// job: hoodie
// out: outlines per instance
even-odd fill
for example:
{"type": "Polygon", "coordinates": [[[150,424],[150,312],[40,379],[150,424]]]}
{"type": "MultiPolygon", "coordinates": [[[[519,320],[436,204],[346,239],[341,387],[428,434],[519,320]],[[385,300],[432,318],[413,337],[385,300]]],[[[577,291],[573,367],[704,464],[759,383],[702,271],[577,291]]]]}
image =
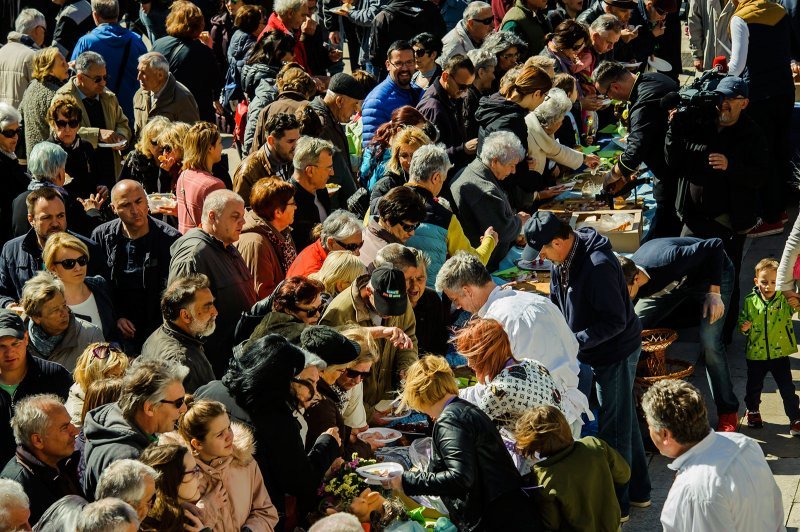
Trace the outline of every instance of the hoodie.
{"type": "Polygon", "coordinates": [[[84,476],[82,480],[84,491],[89,499],[93,501],[100,474],[112,463],[121,459],[138,459],[144,449],[157,440],[154,436],[146,433],[133,423],[125,418],[117,403],[111,403],[93,410],[88,413],[84,420],[83,432],[86,440],[84,451],[84,458],[86,465],[84,476]]]}
{"type": "Polygon", "coordinates": [[[607,366],[626,359],[636,349],[641,347],[641,324],[630,299],[621,266],[614,255],[608,239],[589,227],[575,231],[576,238],[571,258],[560,265],[552,265],[551,270],[551,299],[562,311],[579,344],[578,360],[593,367],[607,366]],[[567,271],[567,281],[562,284],[561,277],[562,265],[567,271]]]}

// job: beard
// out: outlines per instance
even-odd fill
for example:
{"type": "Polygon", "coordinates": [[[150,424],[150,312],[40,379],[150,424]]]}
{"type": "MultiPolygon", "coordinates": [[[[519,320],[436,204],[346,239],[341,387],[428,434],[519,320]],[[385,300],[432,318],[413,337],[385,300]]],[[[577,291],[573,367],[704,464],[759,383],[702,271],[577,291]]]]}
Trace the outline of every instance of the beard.
{"type": "Polygon", "coordinates": [[[189,328],[193,336],[198,337],[207,337],[213,334],[215,330],[216,326],[216,318],[211,318],[206,322],[201,322],[195,318],[189,326],[189,328]]]}

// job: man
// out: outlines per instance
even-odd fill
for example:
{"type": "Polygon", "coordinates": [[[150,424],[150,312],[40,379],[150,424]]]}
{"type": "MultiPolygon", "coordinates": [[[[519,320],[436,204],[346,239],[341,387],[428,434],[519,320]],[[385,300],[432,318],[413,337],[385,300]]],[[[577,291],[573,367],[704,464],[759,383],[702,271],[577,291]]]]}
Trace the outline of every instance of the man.
{"type": "Polygon", "coordinates": [[[92,15],[92,8],[89,0],[50,0],[55,4],[61,6],[56,17],[56,21],[53,36],[53,45],[58,47],[64,57],[68,59],[72,57],[72,50],[81,37],[95,28],[95,24],[92,15]]]}
{"type": "MultiPolygon", "coordinates": [[[[411,83],[411,78],[416,70],[413,47],[408,41],[396,41],[389,45],[385,65],[389,75],[367,95],[363,103],[361,112],[363,125],[362,146],[366,149],[379,126],[389,121],[394,110],[405,105],[416,106],[422,96],[422,90],[411,83]]],[[[377,57],[372,60],[377,62],[377,57]]]]}
{"type": "Polygon", "coordinates": [[[307,48],[305,44],[306,39],[311,37],[315,33],[316,23],[311,27],[306,21],[310,19],[307,0],[289,0],[291,1],[277,3],[274,7],[274,11],[270,16],[266,25],[259,38],[263,38],[268,32],[277,30],[292,36],[295,40],[295,45],[293,53],[294,59],[307,72],[311,73],[307,48]]]}
{"type": "Polygon", "coordinates": [[[291,182],[295,189],[294,199],[296,203],[295,217],[292,234],[296,249],[302,249],[311,243],[311,231],[316,224],[324,222],[331,210],[330,196],[327,191],[326,185],[329,179],[333,174],[333,160],[334,148],[333,144],[325,140],[305,136],[298,139],[293,160],[294,171],[291,182]]]}
{"type": "Polygon", "coordinates": [[[137,513],[140,521],[144,520],[153,504],[155,493],[155,483],[160,475],[155,469],[136,460],[130,459],[123,459],[115,462],[102,472],[98,484],[95,496],[96,500],[113,497],[120,499],[129,504],[137,513]]]}
{"type": "Polygon", "coordinates": [[[111,189],[111,207],[118,218],[97,227],[91,235],[99,248],[97,254],[104,266],[111,286],[115,310],[120,317],[118,323],[125,339],[132,344],[136,352],[144,341],[161,323],[160,294],[165,287],[169,273],[170,247],[181,236],[179,232],[167,224],[148,215],[148,204],[146,194],[140,183],[132,180],[121,180],[111,189]]]}
{"type": "Polygon", "coordinates": [[[163,116],[172,121],[180,121],[192,124],[200,119],[197,104],[193,95],[182,83],[178,82],[169,70],[169,63],[163,55],[157,52],[147,52],[138,58],[137,77],[140,86],[133,96],[134,131],[137,137],[150,118],[156,116],[163,116]]]}
{"type": "Polygon", "coordinates": [[[166,289],[161,300],[161,305],[164,322],[147,340],[142,349],[140,359],[161,359],[172,360],[188,368],[189,371],[183,383],[187,393],[192,393],[199,387],[215,379],[214,373],[203,349],[204,340],[215,331],[217,313],[208,276],[200,274],[176,278],[166,289]]]}
{"type": "Polygon", "coordinates": [[[493,19],[491,5],[479,0],[469,3],[463,12],[463,17],[452,30],[447,33],[442,40],[443,48],[442,55],[436,60],[443,66],[454,54],[466,55],[470,50],[479,49],[485,38],[493,30],[493,19]]]}
{"type": "Polygon", "coordinates": [[[0,479],[0,530],[19,531],[31,530],[31,526],[29,521],[30,515],[30,502],[29,498],[19,483],[8,479],[0,479]]]}
{"type": "Polygon", "coordinates": [[[116,498],[107,498],[88,504],[81,512],[76,524],[76,532],[137,532],[140,522],[136,512],[128,503],[116,498]]]}
{"type": "Polygon", "coordinates": [[[644,69],[647,61],[654,53],[657,45],[665,41],[661,38],[665,33],[667,16],[678,12],[679,5],[677,0],[641,0],[633,11],[629,23],[635,27],[640,27],[637,37],[631,44],[635,61],[643,63],[640,69],[644,69]]]}
{"type": "Polygon", "coordinates": [[[557,219],[552,213],[539,211],[525,223],[524,232],[528,247],[522,256],[552,261],[550,297],[563,314],[579,345],[578,360],[593,370],[599,404],[598,435],[620,453],[632,469],[631,482],[616,490],[623,518],[629,517],[630,505],[645,507],[650,505],[650,483],[641,435],[633,402],[633,385],[641,348],[641,324],[633,309],[620,265],[613,253],[608,239],[589,228],[573,231],[568,224],[557,219]]]}
{"type": "Polygon", "coordinates": [[[723,340],[723,329],[735,278],[735,269],[725,253],[722,241],[717,238],[705,240],[687,237],[677,238],[654,239],[642,245],[630,258],[618,257],[623,270],[631,299],[635,302],[635,309],[644,330],[666,326],[665,322],[679,306],[685,312],[685,303],[691,303],[693,308],[700,312],[700,342],[712,395],[716,404],[719,421],[717,431],[735,431],[738,424],[738,401],[734,393],[723,340]]]}
{"type": "MultiPolygon", "coordinates": [[[[632,0],[595,0],[592,5],[588,7],[578,16],[577,21],[589,26],[593,21],[604,14],[608,14],[616,16],[620,21],[625,29],[624,31],[628,31],[627,26],[633,11],[638,5],[632,0]]],[[[636,32],[630,31],[625,37],[635,36],[636,32]]]]}
{"type": "Polygon", "coordinates": [[[475,78],[475,69],[470,59],[464,55],[457,54],[452,56],[444,65],[441,75],[425,92],[417,106],[421,114],[438,129],[440,134],[437,142],[444,144],[451,162],[456,170],[463,168],[473,159],[477,148],[477,137],[467,139],[463,111],[463,103],[469,89],[475,78]]]}
{"type": "MultiPolygon", "coordinates": [[[[34,356],[27,350],[29,341],[26,327],[19,315],[9,310],[0,310],[0,426],[9,427],[13,413],[14,404],[25,397],[45,393],[55,394],[63,400],[67,399],[72,382],[72,378],[67,370],[55,363],[34,356]]],[[[11,431],[6,428],[0,433],[0,463],[5,464],[14,454],[15,445],[11,431]]]]}
{"type": "Polygon", "coordinates": [[[371,418],[375,406],[380,400],[393,398],[392,392],[398,390],[408,367],[417,360],[418,355],[415,331],[416,323],[412,307],[408,303],[405,279],[401,271],[385,265],[375,269],[371,275],[364,275],[355,280],[350,288],[340,293],[331,301],[321,319],[319,324],[337,327],[354,324],[368,328],[371,336],[376,340],[380,354],[378,361],[372,367],[371,378],[364,382],[364,404],[367,411],[367,419],[371,418]]]}
{"type": "Polygon", "coordinates": [[[46,510],[61,497],[68,495],[82,495],[77,468],[81,452],[74,450],[75,440],[79,432],[71,422],[71,417],[64,406],[62,398],[52,394],[40,394],[26,397],[16,403],[11,425],[17,447],[15,456],[7,462],[0,476],[20,483],[31,501],[30,510],[30,522],[35,524],[46,510]]]}
{"type": "Polygon", "coordinates": [[[28,8],[21,11],[15,22],[15,31],[9,33],[6,44],[0,50],[0,70],[3,74],[0,84],[0,101],[10,104],[16,109],[21,103],[25,90],[31,82],[33,70],[33,57],[43,44],[46,31],[46,23],[44,15],[36,9],[28,8]]]}
{"type": "Polygon", "coordinates": [[[309,107],[314,110],[322,125],[322,129],[318,132],[317,137],[332,143],[335,149],[333,153],[333,174],[331,182],[341,187],[331,199],[332,208],[348,208],[347,200],[357,191],[356,178],[353,173],[349,155],[348,141],[343,124],[349,123],[355,114],[357,114],[366,95],[362,84],[349,74],[340,72],[332,77],[325,96],[318,96],[310,103],[309,107]]]}
{"type": "Polygon", "coordinates": [[[138,87],[136,66],[138,57],[147,52],[147,48],[138,34],[119,25],[119,0],[92,0],[92,17],[97,27],[79,39],[71,54],[71,60],[75,61],[80,54],[86,51],[93,51],[102,56],[108,65],[113,66],[108,82],[108,89],[115,94],[129,122],[134,118],[133,99],[138,87]]]}
{"type": "Polygon", "coordinates": [[[333,251],[347,251],[358,256],[363,243],[363,222],[350,212],[340,209],[331,213],[321,225],[320,237],[300,252],[292,263],[285,277],[302,276],[307,276],[320,270],[329,253],[333,251]]]}
{"type": "Polygon", "coordinates": [[[677,83],[663,74],[656,72],[651,72],[635,75],[620,63],[613,61],[603,61],[593,72],[592,78],[598,95],[621,101],[629,102],[629,127],[628,142],[618,161],[607,175],[605,185],[610,192],[617,192],[630,180],[634,179],[640,165],[644,163],[654,176],[654,193],[656,208],[646,239],[679,236],[680,225],[675,208],[677,185],[673,170],[666,163],[663,147],[668,126],[667,111],[661,104],[661,98],[679,89],[677,83]]]}
{"type": "Polygon", "coordinates": [[[520,57],[522,61],[536,54],[538,50],[542,50],[546,42],[546,37],[553,29],[546,17],[547,9],[547,0],[516,0],[515,4],[506,12],[499,29],[505,31],[510,31],[525,41],[527,45],[527,53],[520,57]]]}
{"type": "Polygon", "coordinates": [[[242,312],[250,309],[256,301],[253,278],[247,266],[233,244],[237,241],[244,223],[244,202],[238,194],[228,190],[217,190],[205,197],[201,219],[201,226],[190,230],[173,244],[168,284],[172,284],[177,278],[192,274],[204,274],[209,278],[211,290],[218,313],[215,332],[206,338],[205,350],[209,355],[209,359],[216,375],[220,377],[225,373],[234,343],[234,330],[242,312]]]}
{"type": "Polygon", "coordinates": [[[441,146],[427,145],[419,148],[414,154],[409,169],[409,186],[421,196],[425,204],[426,217],[406,243],[410,247],[422,250],[431,260],[428,270],[428,287],[433,289],[437,273],[448,256],[452,256],[461,251],[466,251],[477,255],[482,264],[487,263],[498,241],[498,236],[492,227],[486,228],[477,248],[473,248],[465,235],[458,219],[438,196],[442,190],[450,165],[447,154],[441,146]]]}
{"type": "Polygon", "coordinates": [[[607,58],[612,52],[615,46],[619,41],[621,37],[621,33],[624,28],[623,23],[616,16],[608,14],[603,14],[593,21],[589,27],[590,45],[589,49],[592,53],[594,60],[592,68],[596,68],[599,64],[601,60],[607,58]]]}
{"type": "Polygon", "coordinates": [[[551,301],[541,295],[500,287],[495,284],[490,274],[475,256],[464,251],[449,258],[436,276],[436,290],[444,293],[457,307],[482,318],[494,319],[501,323],[509,337],[513,353],[519,358],[530,358],[545,366],[559,385],[566,391],[565,402],[570,414],[570,423],[580,427],[580,414],[589,411],[588,399],[579,389],[578,343],[559,310],[551,301]]]}
{"type": "Polygon", "coordinates": [[[67,230],[67,221],[64,203],[62,198],[54,187],[42,187],[31,192],[26,199],[28,218],[31,228],[25,235],[6,241],[0,253],[0,307],[6,308],[16,303],[21,296],[24,284],[42,269],[42,250],[48,237],[56,233],[66,231],[86,243],[92,257],[89,263],[88,275],[96,275],[103,274],[102,261],[94,258],[99,251],[95,242],[75,233],[67,230]]]}
{"type": "Polygon", "coordinates": [[[703,396],[698,389],[685,381],[668,379],[657,382],[646,391],[642,399],[642,405],[649,429],[651,439],[662,455],[675,460],[667,466],[675,472],[675,480],[667,496],[661,515],[661,522],[664,532],[713,531],[745,532],[785,529],[782,496],[760,446],[755,440],[735,432],[718,433],[710,430],[703,396]]]}
{"type": "Polygon", "coordinates": [[[174,431],[180,415],[186,411],[184,400],[185,391],[181,383],[189,370],[174,361],[135,361],[124,375],[121,394],[117,402],[107,404],[88,413],[84,421],[83,430],[86,440],[84,452],[86,467],[82,481],[87,499],[94,499],[98,482],[102,472],[115,461],[128,458],[137,459],[145,448],[157,440],[157,434],[174,431]]]}
{"type": "Polygon", "coordinates": [[[87,51],[78,56],[75,62],[76,75],[58,89],[57,94],[69,94],[76,98],[82,111],[82,118],[78,133],[82,140],[90,143],[96,149],[92,168],[95,175],[99,176],[102,183],[112,186],[121,171],[121,151],[132,137],[129,122],[116,96],[106,88],[108,77],[105,59],[95,52],[87,51]],[[99,146],[101,142],[109,147],[99,146]]]}
{"type": "Polygon", "coordinates": [[[245,202],[246,207],[250,205],[250,194],[252,186],[261,178],[272,176],[277,176],[287,181],[291,178],[293,171],[292,163],[297,142],[300,137],[300,122],[294,115],[286,113],[276,113],[266,122],[265,129],[267,135],[266,142],[255,151],[246,157],[236,169],[233,176],[233,191],[239,194],[245,202]]]}
{"type": "Polygon", "coordinates": [[[735,2],[727,2],[721,3],[716,0],[690,0],[687,15],[687,21],[689,36],[689,45],[695,70],[700,71],[712,68],[714,58],[721,56],[728,57],[731,45],[730,35],[727,30],[730,24],[730,19],[736,7],[735,2]]]}

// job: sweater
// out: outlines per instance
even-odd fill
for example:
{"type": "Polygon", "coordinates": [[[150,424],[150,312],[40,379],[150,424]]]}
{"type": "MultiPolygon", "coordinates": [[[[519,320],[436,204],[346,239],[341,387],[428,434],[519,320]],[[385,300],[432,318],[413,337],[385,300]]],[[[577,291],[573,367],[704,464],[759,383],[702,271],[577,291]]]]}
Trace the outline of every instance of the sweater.
{"type": "Polygon", "coordinates": [[[62,85],[61,81],[49,76],[42,82],[34,78],[25,91],[19,106],[19,111],[22,116],[25,138],[26,156],[30,159],[30,152],[35,145],[47,139],[50,135],[50,127],[47,120],[47,112],[58,88],[62,85]]]}
{"type": "Polygon", "coordinates": [[[204,199],[213,191],[225,189],[224,183],[209,172],[193,169],[186,169],[180,174],[177,184],[177,205],[179,232],[185,234],[191,229],[200,226],[204,199]]]}
{"type": "Polygon", "coordinates": [[[761,361],[784,357],[797,352],[797,343],[792,321],[793,310],[783,293],[778,292],[769,300],[765,300],[756,286],[745,298],[738,322],[739,328],[746,321],[752,322],[749,330],[743,333],[747,338],[745,353],[746,359],[754,361],[761,361]]]}

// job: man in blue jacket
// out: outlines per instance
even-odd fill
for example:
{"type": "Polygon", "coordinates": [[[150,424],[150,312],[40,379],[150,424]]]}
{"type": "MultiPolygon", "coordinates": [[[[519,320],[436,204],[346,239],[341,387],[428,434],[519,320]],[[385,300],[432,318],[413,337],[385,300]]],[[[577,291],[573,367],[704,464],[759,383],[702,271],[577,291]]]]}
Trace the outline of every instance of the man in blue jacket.
{"type": "Polygon", "coordinates": [[[645,507],[650,506],[650,483],[644,449],[633,400],[633,384],[641,350],[641,323],[634,311],[620,265],[607,238],[589,227],[576,231],[549,212],[541,211],[534,214],[523,227],[528,246],[523,257],[533,259],[537,256],[552,261],[550,297],[563,313],[579,344],[578,360],[593,370],[599,405],[599,436],[619,452],[632,468],[631,482],[616,490],[624,522],[628,519],[630,506],[645,507]]]}

